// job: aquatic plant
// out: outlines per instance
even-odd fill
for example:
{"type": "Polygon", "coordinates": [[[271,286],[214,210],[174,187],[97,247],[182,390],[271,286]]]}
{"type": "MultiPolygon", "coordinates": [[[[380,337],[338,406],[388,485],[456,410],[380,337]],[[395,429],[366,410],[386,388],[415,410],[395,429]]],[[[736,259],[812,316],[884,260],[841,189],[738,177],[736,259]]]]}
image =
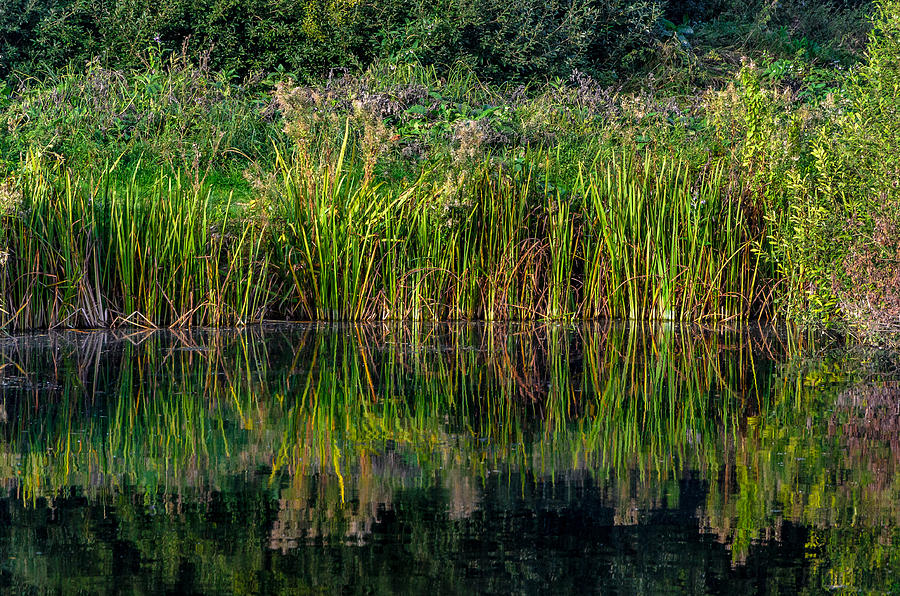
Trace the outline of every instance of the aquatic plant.
{"type": "Polygon", "coordinates": [[[87,178],[32,156],[16,190],[22,195],[15,210],[4,213],[2,239],[9,256],[0,272],[0,292],[6,312],[0,314],[0,326],[15,330],[46,327],[171,326],[242,324],[261,318],[270,288],[260,226],[233,227],[227,216],[213,224],[210,220],[208,187],[193,184],[178,173],[161,172],[148,188],[137,181],[137,171],[117,171],[114,163],[97,178],[87,178]]]}

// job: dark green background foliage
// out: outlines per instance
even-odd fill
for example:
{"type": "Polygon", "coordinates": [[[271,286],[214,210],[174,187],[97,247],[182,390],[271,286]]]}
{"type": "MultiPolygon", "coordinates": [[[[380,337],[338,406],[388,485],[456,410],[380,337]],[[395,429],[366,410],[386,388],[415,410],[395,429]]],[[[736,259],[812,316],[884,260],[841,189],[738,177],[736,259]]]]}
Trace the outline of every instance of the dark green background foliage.
{"type": "Polygon", "coordinates": [[[592,72],[631,67],[640,62],[654,42],[661,4],[654,0],[631,1],[617,0],[451,0],[428,6],[412,6],[405,19],[396,14],[382,22],[395,22],[397,28],[384,36],[383,54],[413,58],[425,63],[448,65],[458,61],[470,64],[483,76],[493,79],[525,79],[537,76],[566,76],[576,69],[592,72]]]}
{"type": "Polygon", "coordinates": [[[191,53],[209,52],[212,68],[241,73],[273,70],[281,66],[304,76],[322,74],[334,67],[365,65],[376,56],[413,59],[444,66],[460,61],[479,67],[488,78],[521,78],[536,75],[567,75],[574,68],[587,70],[637,62],[652,43],[656,20],[661,13],[660,0],[444,0],[438,3],[415,0],[175,0],[14,0],[0,8],[0,73],[62,66],[69,61],[84,62],[99,55],[107,65],[134,65],[149,46],[156,42],[173,51],[185,44],[191,53]]]}
{"type": "Polygon", "coordinates": [[[799,0],[739,2],[735,0],[437,0],[148,0],[6,0],[0,4],[0,77],[16,71],[33,73],[74,62],[78,66],[97,56],[108,66],[133,66],[141,62],[148,47],[157,44],[172,52],[185,47],[191,55],[208,54],[210,68],[242,74],[284,68],[304,78],[326,74],[332,68],[365,66],[375,58],[414,61],[446,67],[460,61],[476,68],[481,76],[499,81],[568,76],[574,68],[597,76],[631,72],[647,62],[660,39],[667,36],[661,17],[680,24],[715,19],[734,22],[759,29],[781,29],[793,36],[840,37],[847,17],[863,0],[814,3],[799,0]]]}
{"type": "Polygon", "coordinates": [[[350,47],[355,31],[352,23],[345,24],[324,14],[329,9],[320,2],[297,2],[281,0],[20,0],[21,7],[16,7],[0,21],[0,71],[19,70],[32,71],[45,67],[59,67],[72,60],[77,64],[98,56],[108,65],[119,66],[137,64],[148,47],[159,43],[164,49],[177,50],[184,45],[192,53],[208,52],[215,68],[244,72],[274,69],[279,63],[298,68],[322,68],[326,65],[346,63],[356,48],[350,47]]]}

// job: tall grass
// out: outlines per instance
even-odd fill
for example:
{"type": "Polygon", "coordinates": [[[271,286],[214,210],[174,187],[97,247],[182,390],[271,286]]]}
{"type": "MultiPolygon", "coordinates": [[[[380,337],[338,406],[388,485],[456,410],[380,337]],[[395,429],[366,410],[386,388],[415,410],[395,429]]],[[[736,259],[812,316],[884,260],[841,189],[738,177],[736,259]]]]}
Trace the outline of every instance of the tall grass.
{"type": "Polygon", "coordinates": [[[10,258],[0,272],[1,326],[14,330],[61,327],[234,325],[278,317],[314,320],[480,320],[589,319],[746,320],[766,314],[763,290],[767,272],[759,257],[760,238],[728,191],[721,166],[694,177],[682,163],[627,156],[583,167],[567,191],[549,183],[549,171],[558,166],[550,152],[535,150],[521,172],[508,172],[490,161],[473,164],[453,194],[467,201],[447,207],[446,189],[425,173],[399,189],[370,180],[350,163],[359,156],[348,147],[349,122],[335,164],[315,169],[297,155],[278,158],[281,191],[269,216],[211,204],[209,187],[175,171],[162,171],[150,182],[115,164],[91,177],[33,158],[20,181],[21,200],[4,218],[3,241],[10,258]]]}
{"type": "Polygon", "coordinates": [[[523,170],[511,173],[489,160],[472,166],[456,195],[466,198],[462,206],[446,207],[446,190],[424,175],[400,189],[370,182],[345,163],[346,139],[335,167],[310,171],[304,159],[279,159],[284,195],[278,211],[288,230],[280,257],[283,269],[292,272],[294,299],[304,317],[349,320],[372,319],[552,319],[575,320],[610,318],[689,320],[745,320],[765,314],[767,304],[762,292],[767,271],[760,257],[761,238],[730,191],[722,163],[703,175],[694,175],[680,162],[621,155],[615,161],[586,165],[565,191],[549,183],[549,170],[558,167],[551,152],[534,151],[523,170]]]}
{"type": "Polygon", "coordinates": [[[160,326],[224,325],[249,323],[262,317],[269,289],[267,257],[263,249],[263,230],[257,225],[234,227],[227,219],[210,222],[209,188],[189,182],[179,173],[162,171],[148,186],[137,179],[137,167],[130,174],[110,166],[95,179],[32,158],[21,180],[21,199],[13,211],[3,216],[3,241],[10,257],[0,272],[0,327],[16,330],[59,327],[160,326]]]}

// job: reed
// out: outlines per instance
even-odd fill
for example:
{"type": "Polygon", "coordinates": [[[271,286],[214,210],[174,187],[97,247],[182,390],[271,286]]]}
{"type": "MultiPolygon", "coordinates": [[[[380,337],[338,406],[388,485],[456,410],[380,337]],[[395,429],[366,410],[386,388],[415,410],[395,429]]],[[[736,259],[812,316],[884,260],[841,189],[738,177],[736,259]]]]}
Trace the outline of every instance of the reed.
{"type": "Polygon", "coordinates": [[[270,280],[264,244],[265,232],[263,225],[234,226],[227,218],[214,222],[210,220],[209,188],[194,185],[177,172],[161,171],[148,187],[137,179],[138,166],[130,172],[117,171],[115,164],[102,171],[100,177],[79,177],[78,173],[31,158],[26,174],[21,178],[21,199],[14,212],[3,215],[3,240],[10,257],[0,272],[0,293],[5,312],[0,313],[0,327],[16,330],[59,327],[176,326],[245,324],[260,319],[268,302],[270,280]]]}
{"type": "Polygon", "coordinates": [[[768,304],[762,292],[768,272],[759,255],[762,240],[728,187],[724,164],[719,164],[703,175],[693,175],[684,163],[623,155],[611,162],[583,168],[565,190],[549,182],[550,171],[560,166],[550,152],[535,152],[522,172],[510,173],[488,161],[472,165],[451,199],[424,174],[401,189],[372,183],[345,161],[349,122],[336,166],[310,170],[305,160],[280,158],[284,196],[279,212],[287,230],[280,266],[293,276],[294,299],[305,317],[348,320],[377,319],[568,319],[627,318],[645,320],[744,320],[765,315],[768,304]]]}
{"type": "Polygon", "coordinates": [[[442,209],[447,199],[426,173],[399,190],[366,179],[349,163],[349,124],[335,165],[316,170],[297,157],[278,157],[283,193],[277,200],[275,218],[236,216],[228,205],[215,216],[208,187],[190,182],[177,172],[162,172],[149,185],[111,165],[96,178],[79,178],[75,172],[33,160],[21,183],[22,203],[5,217],[4,241],[10,258],[0,274],[4,310],[0,325],[10,329],[69,327],[236,325],[278,316],[311,320],[446,319],[485,320],[629,318],[686,321],[748,319],[765,314],[768,305],[761,292],[767,272],[760,258],[760,239],[726,190],[722,165],[697,179],[681,163],[622,156],[617,161],[582,169],[566,193],[547,182],[547,172],[556,166],[547,152],[533,156],[537,164],[513,174],[486,162],[474,165],[456,193],[469,198],[464,205],[442,209]]]}
{"type": "Polygon", "coordinates": [[[276,198],[272,218],[211,204],[210,189],[175,171],[162,171],[148,184],[137,177],[140,166],[121,171],[115,164],[90,177],[33,158],[20,182],[21,202],[4,217],[4,244],[10,257],[0,272],[1,326],[13,330],[61,327],[238,325],[273,317],[348,321],[394,319],[532,320],[536,319],[745,320],[765,315],[769,306],[762,291],[770,275],[760,257],[761,241],[727,187],[723,164],[697,177],[682,163],[627,156],[581,169],[566,191],[549,182],[550,171],[560,166],[549,152],[535,151],[525,169],[510,173],[488,161],[470,165],[450,198],[428,171],[401,188],[371,181],[361,173],[348,122],[335,164],[314,168],[300,156],[278,156],[281,194],[276,198]]]}

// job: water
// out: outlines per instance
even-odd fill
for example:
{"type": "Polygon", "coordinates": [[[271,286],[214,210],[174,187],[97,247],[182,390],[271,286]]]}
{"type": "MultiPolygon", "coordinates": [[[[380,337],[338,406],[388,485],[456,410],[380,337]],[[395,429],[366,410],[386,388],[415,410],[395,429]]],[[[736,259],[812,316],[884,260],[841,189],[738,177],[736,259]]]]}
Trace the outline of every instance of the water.
{"type": "Polygon", "coordinates": [[[848,352],[821,352],[792,335],[761,329],[712,333],[683,328],[443,325],[417,327],[300,325],[227,332],[64,333],[0,339],[0,586],[6,592],[291,593],[537,593],[900,592],[900,391],[889,364],[848,352]]]}

